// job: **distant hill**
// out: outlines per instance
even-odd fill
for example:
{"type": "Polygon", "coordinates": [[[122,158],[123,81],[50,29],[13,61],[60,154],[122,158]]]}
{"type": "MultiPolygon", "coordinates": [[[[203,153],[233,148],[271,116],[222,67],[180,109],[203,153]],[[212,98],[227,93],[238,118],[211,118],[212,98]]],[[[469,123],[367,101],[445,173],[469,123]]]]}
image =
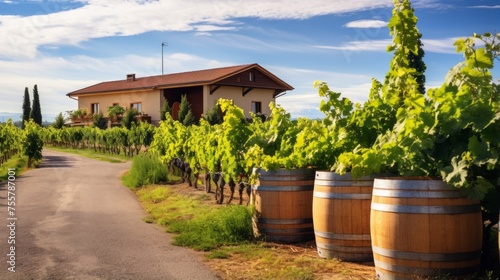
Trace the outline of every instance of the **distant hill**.
{"type": "Polygon", "coordinates": [[[0,112],[0,122],[4,123],[5,122],[10,118],[11,119],[15,122],[16,121],[20,121],[21,119],[22,114],[21,112],[17,113],[0,112]]]}
{"type": "MultiPolygon", "coordinates": [[[[20,126],[22,113],[16,113],[0,112],[0,123],[4,123],[8,121],[8,119],[12,119],[12,120],[16,125],[20,126]]],[[[55,116],[49,115],[47,117],[48,119],[44,119],[46,118],[45,114],[44,116],[43,114],[42,123],[43,126],[47,126],[53,123],[55,119],[55,116]]]]}

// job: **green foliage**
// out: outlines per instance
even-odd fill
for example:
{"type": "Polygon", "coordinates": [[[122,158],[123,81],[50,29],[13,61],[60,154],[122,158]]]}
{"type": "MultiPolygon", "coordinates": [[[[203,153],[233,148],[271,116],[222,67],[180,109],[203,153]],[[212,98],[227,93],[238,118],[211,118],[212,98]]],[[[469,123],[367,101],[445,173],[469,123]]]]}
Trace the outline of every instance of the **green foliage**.
{"type": "Polygon", "coordinates": [[[133,123],[137,123],[136,115],[137,116],[140,114],[136,109],[132,108],[125,111],[122,121],[122,126],[126,128],[126,129],[130,129],[133,123]]]}
{"type": "Polygon", "coordinates": [[[57,129],[60,129],[64,127],[64,123],[65,121],[63,116],[62,113],[59,113],[57,117],[56,117],[54,122],[52,126],[57,129]]]}
{"type": "Polygon", "coordinates": [[[271,113],[268,121],[263,123],[254,117],[252,127],[256,131],[248,140],[247,146],[249,147],[245,154],[246,168],[249,172],[253,167],[259,167],[265,170],[274,170],[280,168],[299,168],[294,162],[294,158],[292,155],[294,151],[294,147],[299,129],[291,119],[291,115],[279,105],[277,105],[272,102],[270,104],[271,113]],[[263,126],[261,128],[257,127],[259,125],[263,126]]]}
{"type": "Polygon", "coordinates": [[[426,79],[424,74],[427,67],[426,66],[423,60],[425,53],[422,47],[423,45],[420,39],[422,36],[422,34],[419,34],[418,45],[418,53],[416,54],[412,52],[411,51],[408,55],[409,64],[410,68],[413,68],[417,71],[413,74],[415,79],[418,84],[418,90],[421,94],[425,94],[425,85],[426,79]]]}
{"type": "Polygon", "coordinates": [[[30,99],[28,87],[25,87],[23,102],[22,111],[23,109],[22,120],[22,127],[24,130],[24,125],[25,121],[28,121],[30,117],[31,108],[31,104],[30,99]]]}
{"type": "Polygon", "coordinates": [[[192,219],[174,222],[169,225],[169,231],[180,234],[174,237],[174,245],[190,247],[199,250],[207,251],[223,245],[231,245],[251,240],[253,239],[252,222],[252,212],[250,208],[242,206],[231,206],[220,208],[214,211],[198,215],[192,219]]]}
{"type": "Polygon", "coordinates": [[[186,95],[182,95],[181,100],[181,102],[179,108],[178,117],[178,121],[186,126],[189,126],[195,123],[195,118],[191,110],[191,105],[190,105],[186,95]]]}
{"type": "Polygon", "coordinates": [[[168,181],[168,177],[167,170],[166,166],[162,163],[157,155],[150,153],[145,153],[134,157],[131,169],[123,178],[123,182],[127,187],[131,188],[135,188],[150,184],[155,184],[168,181]]]}
{"type": "Polygon", "coordinates": [[[162,102],[162,105],[160,111],[160,120],[166,120],[166,118],[165,116],[167,113],[171,115],[172,114],[171,109],[171,107],[170,107],[167,99],[165,97],[162,102]]]}
{"type": "Polygon", "coordinates": [[[107,122],[105,118],[104,118],[102,113],[100,112],[93,114],[93,126],[98,128],[101,129],[105,129],[107,126],[107,122]]]}
{"type": "Polygon", "coordinates": [[[41,126],[42,124],[42,117],[41,108],[38,90],[36,83],[34,86],[33,93],[33,102],[30,114],[30,118],[34,120],[35,123],[41,126]]]}
{"type": "Polygon", "coordinates": [[[39,130],[39,126],[34,121],[30,119],[29,121],[25,123],[24,135],[23,146],[23,154],[28,156],[28,167],[32,167],[33,161],[38,161],[42,159],[42,155],[43,143],[39,130]]]}
{"type": "Polygon", "coordinates": [[[207,122],[211,125],[221,124],[223,121],[223,119],[221,115],[221,110],[219,105],[217,104],[215,104],[213,108],[212,106],[212,109],[206,112],[203,117],[207,122]]]}
{"type": "Polygon", "coordinates": [[[82,117],[83,112],[82,111],[81,109],[77,109],[77,110],[72,111],[71,116],[71,118],[77,118],[82,117]]]}
{"type": "Polygon", "coordinates": [[[109,118],[114,117],[122,115],[125,113],[125,109],[121,106],[117,105],[112,105],[114,106],[109,106],[107,109],[107,114],[109,118]]]}
{"type": "Polygon", "coordinates": [[[2,164],[18,153],[20,151],[24,141],[24,137],[23,130],[15,126],[11,119],[7,119],[9,120],[5,123],[0,125],[0,165],[2,164]]]}
{"type": "Polygon", "coordinates": [[[252,133],[248,126],[242,109],[234,105],[233,100],[219,99],[218,103],[224,115],[223,122],[221,126],[222,132],[218,137],[218,148],[216,156],[220,161],[221,169],[224,174],[226,181],[232,178],[235,179],[241,174],[246,174],[245,169],[244,154],[246,149],[245,144],[252,133]]]}
{"type": "MultiPolygon", "coordinates": [[[[408,0],[401,1],[395,0],[391,18],[388,25],[393,42],[387,49],[393,56],[383,84],[374,79],[368,100],[362,106],[357,103],[351,114],[347,117],[345,127],[341,124],[339,128],[334,130],[333,140],[337,150],[342,151],[332,169],[339,173],[352,172],[354,177],[382,172],[394,172],[403,166],[407,166],[408,162],[397,162],[403,155],[402,161],[412,161],[416,155],[406,156],[402,153],[401,146],[385,143],[397,139],[404,140],[415,153],[424,153],[428,141],[421,142],[417,141],[410,143],[416,137],[407,128],[414,128],[423,129],[423,123],[429,124],[429,112],[422,109],[426,102],[416,78],[422,77],[425,66],[420,60],[424,53],[420,52],[421,43],[420,41],[421,35],[416,27],[417,19],[408,0]],[[402,135],[398,138],[393,129],[397,129],[402,135]],[[414,68],[419,66],[419,70],[414,68]],[[419,146],[422,150],[418,151],[419,146]]],[[[421,175],[424,171],[413,169],[413,173],[421,175]]],[[[407,170],[400,174],[406,174],[411,171],[407,170]]]]}
{"type": "Polygon", "coordinates": [[[180,158],[184,158],[183,144],[186,142],[185,134],[187,128],[179,122],[174,120],[171,116],[167,114],[165,121],[160,121],[160,125],[156,131],[153,141],[151,144],[151,151],[158,154],[164,163],[169,163],[173,159],[177,157],[180,158]]]}

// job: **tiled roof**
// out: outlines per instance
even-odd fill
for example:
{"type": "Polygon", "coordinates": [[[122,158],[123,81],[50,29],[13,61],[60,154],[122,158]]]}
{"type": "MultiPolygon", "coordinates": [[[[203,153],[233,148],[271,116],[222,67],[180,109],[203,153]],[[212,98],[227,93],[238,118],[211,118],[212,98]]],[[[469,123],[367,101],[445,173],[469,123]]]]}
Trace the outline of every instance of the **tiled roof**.
{"type": "Polygon", "coordinates": [[[292,87],[262,67],[257,64],[247,64],[245,65],[233,66],[202,70],[145,77],[136,77],[132,80],[123,79],[122,80],[103,82],[81,89],[68,93],[67,96],[77,96],[82,94],[97,93],[143,89],[162,88],[171,88],[183,86],[192,86],[217,83],[216,82],[231,76],[253,68],[256,68],[263,72],[282,86],[284,90],[290,90],[294,88],[292,87]]]}

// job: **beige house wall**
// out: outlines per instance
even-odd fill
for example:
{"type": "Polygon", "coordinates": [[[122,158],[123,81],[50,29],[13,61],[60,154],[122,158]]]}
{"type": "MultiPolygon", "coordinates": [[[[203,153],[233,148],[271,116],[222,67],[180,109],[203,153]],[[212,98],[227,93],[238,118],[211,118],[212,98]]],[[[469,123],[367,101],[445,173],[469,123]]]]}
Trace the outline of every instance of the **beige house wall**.
{"type": "Polygon", "coordinates": [[[261,102],[262,106],[262,113],[269,116],[271,112],[270,113],[269,103],[275,101],[275,98],[273,98],[274,90],[270,89],[254,89],[249,92],[244,96],[242,96],[242,87],[223,86],[218,89],[210,96],[210,91],[209,86],[204,86],[204,112],[210,110],[217,102],[219,98],[232,99],[234,102],[234,104],[243,109],[244,113],[246,117],[250,117],[250,113],[248,113],[252,111],[252,101],[261,102]]]}
{"type": "Polygon", "coordinates": [[[86,108],[88,112],[91,112],[91,104],[95,103],[99,103],[100,110],[104,116],[107,116],[107,108],[115,103],[127,109],[133,103],[142,103],[142,113],[151,116],[152,123],[157,123],[160,119],[161,97],[160,90],[149,90],[145,91],[133,91],[119,92],[106,94],[102,93],[96,94],[86,94],[78,97],[78,109],[86,108]]]}

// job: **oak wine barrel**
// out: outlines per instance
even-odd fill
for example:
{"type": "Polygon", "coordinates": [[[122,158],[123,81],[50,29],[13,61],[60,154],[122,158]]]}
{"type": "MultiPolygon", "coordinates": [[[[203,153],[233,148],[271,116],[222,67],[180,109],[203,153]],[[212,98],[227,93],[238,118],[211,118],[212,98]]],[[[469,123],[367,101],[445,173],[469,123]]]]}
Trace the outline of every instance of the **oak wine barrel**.
{"type": "Polygon", "coordinates": [[[313,220],[317,250],[320,257],[325,258],[337,258],[344,261],[353,261],[358,262],[373,260],[370,235],[370,208],[373,185],[373,178],[369,177],[364,177],[357,179],[353,179],[350,173],[342,175],[333,172],[321,171],[317,171],[314,185],[313,202],[313,220]]]}
{"type": "Polygon", "coordinates": [[[479,201],[473,201],[464,196],[457,190],[450,187],[441,180],[418,177],[416,178],[383,178],[374,180],[370,219],[372,247],[376,272],[379,279],[410,279],[443,276],[459,276],[475,272],[480,263],[482,240],[482,221],[479,201]]]}
{"type": "Polygon", "coordinates": [[[252,186],[252,194],[256,212],[253,218],[253,226],[254,232],[257,237],[263,237],[268,241],[283,243],[294,243],[312,240],[314,236],[312,216],[312,200],[314,180],[314,169],[296,169],[292,170],[282,169],[266,171],[259,169],[254,169],[254,173],[257,172],[258,176],[258,180],[256,184],[252,186]]]}

